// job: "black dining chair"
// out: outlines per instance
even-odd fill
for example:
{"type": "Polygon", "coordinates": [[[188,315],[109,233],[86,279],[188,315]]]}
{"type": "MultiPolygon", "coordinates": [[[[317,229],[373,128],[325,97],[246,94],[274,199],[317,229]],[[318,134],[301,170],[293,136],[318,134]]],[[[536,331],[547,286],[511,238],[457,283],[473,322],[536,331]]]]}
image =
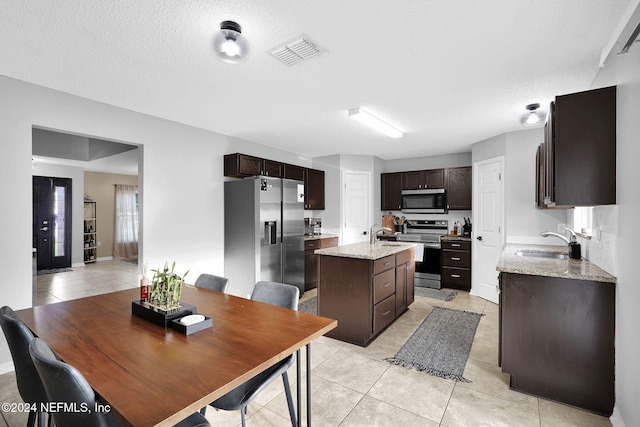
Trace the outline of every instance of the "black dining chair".
{"type": "MultiPolygon", "coordinates": [[[[259,393],[276,379],[282,376],[292,426],[296,427],[296,418],[288,378],[287,371],[293,364],[295,360],[295,353],[291,355],[216,400],[209,405],[215,408],[223,410],[240,410],[242,426],[246,427],[246,409],[248,405],[259,393]]],[[[260,281],[255,286],[251,296],[252,300],[258,301],[294,310],[298,309],[299,289],[295,286],[274,282],[260,281]]]]}
{"type": "MultiPolygon", "coordinates": [[[[0,307],[0,323],[7,341],[12,357],[15,370],[16,380],[19,393],[24,402],[35,405],[38,409],[42,409],[42,404],[48,402],[46,394],[38,373],[33,363],[29,354],[29,346],[31,342],[35,337],[26,325],[20,320],[12,309],[7,306],[0,307]]],[[[34,426],[37,418],[39,427],[44,427],[45,415],[43,411],[29,411],[27,426],[34,426]]],[[[49,418],[49,426],[51,423],[51,418],[49,418]]]]}
{"type": "Polygon", "coordinates": [[[228,292],[227,291],[228,285],[228,279],[224,277],[204,273],[199,276],[194,284],[197,287],[199,287],[224,293],[228,292]]]}
{"type": "MultiPolygon", "coordinates": [[[[92,426],[99,427],[120,425],[114,417],[108,412],[93,411],[97,403],[95,393],[82,374],[73,367],[57,359],[52,351],[45,342],[36,337],[29,346],[30,355],[42,381],[49,402],[61,403],[73,407],[80,408],[76,411],[61,411],[53,413],[53,417],[56,427],[79,426],[92,426]],[[83,411],[82,408],[90,408],[90,411],[83,411]]],[[[179,427],[204,427],[211,425],[200,413],[195,413],[174,426],[179,427]]]]}

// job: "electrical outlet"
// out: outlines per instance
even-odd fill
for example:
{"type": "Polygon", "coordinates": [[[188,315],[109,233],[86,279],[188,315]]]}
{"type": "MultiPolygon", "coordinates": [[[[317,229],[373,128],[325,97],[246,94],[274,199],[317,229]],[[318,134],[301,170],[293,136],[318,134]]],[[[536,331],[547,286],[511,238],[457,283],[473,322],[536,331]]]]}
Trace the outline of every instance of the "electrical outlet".
{"type": "Polygon", "coordinates": [[[99,240],[97,243],[98,248],[99,247],[101,246],[101,242],[99,240]]]}
{"type": "Polygon", "coordinates": [[[565,230],[566,224],[558,224],[557,227],[557,232],[561,234],[563,234],[567,231],[565,230]]]}

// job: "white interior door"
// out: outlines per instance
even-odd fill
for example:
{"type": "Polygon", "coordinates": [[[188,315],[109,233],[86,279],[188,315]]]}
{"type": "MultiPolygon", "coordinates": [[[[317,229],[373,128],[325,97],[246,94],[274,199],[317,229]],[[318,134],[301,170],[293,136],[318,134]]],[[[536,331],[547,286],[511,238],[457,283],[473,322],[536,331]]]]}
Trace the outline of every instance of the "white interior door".
{"type": "Polygon", "coordinates": [[[471,293],[498,304],[498,284],[496,266],[501,254],[503,246],[504,214],[504,187],[502,178],[504,158],[501,157],[474,163],[474,175],[473,238],[473,261],[472,266],[473,276],[471,293]]]}
{"type": "Polygon", "coordinates": [[[365,241],[369,239],[368,233],[369,229],[369,215],[371,211],[370,202],[370,181],[371,177],[368,172],[345,172],[343,176],[344,183],[343,204],[343,215],[342,244],[347,244],[365,241]]]}

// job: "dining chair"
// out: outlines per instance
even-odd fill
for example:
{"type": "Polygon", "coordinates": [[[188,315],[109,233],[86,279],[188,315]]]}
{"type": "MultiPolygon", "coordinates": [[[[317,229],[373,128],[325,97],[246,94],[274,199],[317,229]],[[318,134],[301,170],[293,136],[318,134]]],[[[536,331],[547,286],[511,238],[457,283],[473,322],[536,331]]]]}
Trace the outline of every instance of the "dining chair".
{"type": "MultiPolygon", "coordinates": [[[[246,427],[246,409],[248,405],[259,393],[276,379],[282,376],[292,426],[296,427],[296,417],[293,405],[287,372],[295,360],[295,353],[291,355],[214,401],[209,405],[217,409],[228,410],[240,410],[242,426],[246,427]]],[[[259,281],[255,286],[250,299],[295,310],[298,308],[299,291],[298,287],[276,282],[259,281]]]]}
{"type": "Polygon", "coordinates": [[[224,277],[204,273],[199,276],[196,281],[194,285],[198,287],[204,288],[220,292],[225,293],[227,292],[228,284],[228,279],[224,277]]]}
{"type": "MultiPolygon", "coordinates": [[[[29,345],[35,337],[26,325],[20,320],[12,309],[7,306],[0,307],[0,323],[6,338],[12,357],[15,370],[16,380],[19,393],[24,402],[37,406],[37,409],[42,409],[42,404],[48,401],[42,382],[29,354],[29,345]]],[[[33,410],[29,412],[27,426],[35,426],[36,418],[40,427],[44,427],[45,413],[39,410],[33,410]]],[[[49,417],[49,425],[51,425],[51,417],[49,417]]]]}
{"type": "MultiPolygon", "coordinates": [[[[99,407],[94,391],[81,373],[72,366],[57,359],[53,352],[43,340],[36,338],[29,345],[30,355],[42,381],[49,402],[54,402],[70,408],[78,408],[78,410],[70,411],[59,411],[52,414],[56,427],[79,426],[93,426],[97,427],[120,426],[118,422],[108,411],[102,412],[94,409],[99,407]],[[92,409],[87,411],[81,410],[84,408],[92,409]]],[[[199,413],[195,413],[174,426],[179,427],[203,427],[210,426],[209,422],[199,413]]]]}

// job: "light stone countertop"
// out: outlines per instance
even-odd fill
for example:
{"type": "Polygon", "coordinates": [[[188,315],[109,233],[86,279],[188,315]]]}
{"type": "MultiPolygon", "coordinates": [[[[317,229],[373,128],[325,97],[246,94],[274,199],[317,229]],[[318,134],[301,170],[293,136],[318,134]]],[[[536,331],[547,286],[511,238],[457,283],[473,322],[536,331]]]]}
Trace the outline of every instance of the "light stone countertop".
{"type": "Polygon", "coordinates": [[[358,243],[315,250],[314,253],[318,255],[324,255],[340,257],[364,259],[369,260],[375,260],[407,250],[415,247],[416,243],[400,242],[391,242],[379,241],[372,245],[367,242],[358,243]]]}
{"type": "Polygon", "coordinates": [[[318,234],[314,235],[305,235],[304,237],[304,241],[317,240],[323,239],[334,238],[338,237],[338,235],[330,234],[318,234]]]}
{"type": "Polygon", "coordinates": [[[567,246],[562,246],[519,244],[507,244],[505,247],[496,267],[496,271],[511,273],[540,276],[555,277],[572,279],[615,283],[617,279],[613,276],[591,262],[584,258],[580,260],[566,258],[568,259],[545,258],[526,256],[519,256],[514,253],[522,250],[548,252],[559,252],[568,254],[568,250],[567,246]]]}

